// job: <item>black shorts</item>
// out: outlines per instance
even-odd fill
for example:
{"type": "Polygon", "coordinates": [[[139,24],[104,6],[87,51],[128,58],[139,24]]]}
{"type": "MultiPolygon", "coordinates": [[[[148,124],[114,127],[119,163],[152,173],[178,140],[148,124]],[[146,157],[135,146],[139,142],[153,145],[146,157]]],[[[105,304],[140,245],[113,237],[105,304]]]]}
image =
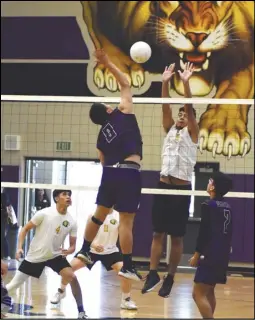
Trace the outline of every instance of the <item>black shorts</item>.
{"type": "MultiPolygon", "coordinates": [[[[173,236],[178,237],[183,237],[186,232],[186,226],[188,221],[189,215],[189,211],[191,196],[175,195],[159,195],[154,195],[154,201],[152,209],[152,217],[153,231],[159,233],[166,233],[173,236]]],[[[165,189],[172,190],[170,189],[187,190],[192,190],[191,185],[170,185],[159,181],[158,185],[158,189],[165,189]]]]}
{"type": "Polygon", "coordinates": [[[113,252],[115,253],[102,255],[98,254],[90,253],[91,258],[93,262],[93,264],[88,264],[86,265],[89,270],[91,270],[93,266],[94,266],[96,262],[100,261],[103,265],[107,271],[113,270],[112,269],[112,267],[115,263],[124,261],[123,260],[122,255],[120,252],[113,252]]]}
{"type": "Polygon", "coordinates": [[[23,273],[36,278],[40,278],[41,275],[45,267],[48,267],[59,274],[62,269],[66,268],[71,267],[69,263],[66,258],[62,256],[59,256],[55,258],[50,260],[48,260],[43,262],[37,263],[30,262],[26,260],[23,260],[18,270],[23,273]]]}
{"type": "Polygon", "coordinates": [[[139,207],[141,196],[141,191],[142,187],[141,182],[141,174],[138,169],[130,168],[122,168],[110,167],[104,166],[103,170],[101,182],[97,196],[96,204],[109,208],[115,207],[113,208],[119,212],[132,213],[136,213],[139,207]]]}
{"type": "Polygon", "coordinates": [[[225,268],[221,268],[211,267],[207,265],[201,265],[197,267],[196,273],[194,278],[194,282],[197,283],[201,283],[211,285],[222,284],[226,284],[227,280],[227,271],[225,268]]]}

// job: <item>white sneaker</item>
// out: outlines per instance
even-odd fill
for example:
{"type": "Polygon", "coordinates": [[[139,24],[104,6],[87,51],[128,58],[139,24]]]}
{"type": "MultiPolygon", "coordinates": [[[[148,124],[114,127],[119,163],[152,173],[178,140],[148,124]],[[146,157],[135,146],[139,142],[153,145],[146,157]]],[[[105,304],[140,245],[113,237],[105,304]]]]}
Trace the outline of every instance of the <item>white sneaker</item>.
{"type": "Polygon", "coordinates": [[[78,319],[88,319],[88,317],[85,312],[79,312],[78,319]]]}
{"type": "Polygon", "coordinates": [[[8,261],[12,260],[11,259],[11,257],[9,256],[5,257],[4,256],[3,260],[8,261]]]}
{"type": "Polygon", "coordinates": [[[118,274],[118,275],[130,280],[139,281],[143,278],[142,277],[137,271],[135,268],[129,269],[131,270],[126,270],[122,267],[118,274]]]}
{"type": "Polygon", "coordinates": [[[52,304],[58,304],[64,297],[65,299],[66,294],[65,290],[64,292],[60,292],[58,291],[52,298],[50,301],[52,304]]]}
{"type": "Polygon", "coordinates": [[[132,301],[130,297],[124,300],[124,298],[121,303],[121,309],[132,310],[136,310],[138,309],[134,301],[132,301]]]}

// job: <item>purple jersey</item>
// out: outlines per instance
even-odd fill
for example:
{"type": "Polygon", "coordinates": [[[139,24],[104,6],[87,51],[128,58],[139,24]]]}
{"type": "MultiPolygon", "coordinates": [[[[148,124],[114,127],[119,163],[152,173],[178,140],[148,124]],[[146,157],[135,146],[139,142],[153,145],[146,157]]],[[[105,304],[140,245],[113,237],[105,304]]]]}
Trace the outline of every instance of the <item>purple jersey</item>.
{"type": "Polygon", "coordinates": [[[205,257],[201,260],[201,264],[213,266],[223,268],[227,268],[229,261],[230,253],[231,249],[232,231],[232,211],[230,205],[223,199],[216,199],[212,200],[208,200],[202,203],[201,218],[201,224],[197,241],[196,251],[200,253],[205,257]]]}
{"type": "Polygon", "coordinates": [[[135,114],[126,114],[121,112],[117,107],[109,116],[107,121],[100,131],[98,137],[97,143],[97,147],[104,155],[105,165],[113,165],[122,161],[131,155],[138,155],[142,158],[142,140],[141,135],[138,124],[136,118],[135,114]]]}

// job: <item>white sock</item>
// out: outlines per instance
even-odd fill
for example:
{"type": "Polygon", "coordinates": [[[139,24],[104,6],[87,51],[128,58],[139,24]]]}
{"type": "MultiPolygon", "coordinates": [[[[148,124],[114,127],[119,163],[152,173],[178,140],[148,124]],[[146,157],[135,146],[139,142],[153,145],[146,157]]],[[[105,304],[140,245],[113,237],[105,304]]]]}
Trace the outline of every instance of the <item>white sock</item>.
{"type": "Polygon", "coordinates": [[[6,286],[6,288],[8,292],[14,289],[16,289],[20,287],[30,276],[18,270],[17,271],[14,277],[6,286]]]}
{"type": "Polygon", "coordinates": [[[122,300],[126,300],[126,299],[130,298],[130,293],[122,293],[122,300]]]}
{"type": "Polygon", "coordinates": [[[61,283],[60,289],[64,292],[65,292],[66,286],[68,286],[61,283]]]}

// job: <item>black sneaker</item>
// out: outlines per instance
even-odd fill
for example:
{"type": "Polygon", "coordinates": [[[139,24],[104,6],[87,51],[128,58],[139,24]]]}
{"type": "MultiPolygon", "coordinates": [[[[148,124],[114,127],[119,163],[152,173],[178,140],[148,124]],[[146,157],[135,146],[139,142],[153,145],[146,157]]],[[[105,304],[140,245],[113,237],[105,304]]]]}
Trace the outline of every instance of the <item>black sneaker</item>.
{"type": "Polygon", "coordinates": [[[174,282],[173,277],[173,276],[168,274],[168,275],[164,277],[164,281],[158,293],[158,295],[164,298],[170,297],[169,296],[174,282]]]}
{"type": "Polygon", "coordinates": [[[140,281],[142,278],[141,274],[133,267],[132,269],[125,269],[122,267],[118,274],[118,275],[131,280],[140,281]]]}
{"type": "Polygon", "coordinates": [[[92,260],[89,252],[83,251],[82,249],[74,256],[77,258],[83,261],[84,263],[89,264],[93,264],[93,261],[92,260]]]}
{"type": "Polygon", "coordinates": [[[149,274],[147,276],[146,281],[143,288],[141,292],[144,294],[151,291],[152,290],[160,283],[160,278],[157,272],[149,272],[149,274]]]}

